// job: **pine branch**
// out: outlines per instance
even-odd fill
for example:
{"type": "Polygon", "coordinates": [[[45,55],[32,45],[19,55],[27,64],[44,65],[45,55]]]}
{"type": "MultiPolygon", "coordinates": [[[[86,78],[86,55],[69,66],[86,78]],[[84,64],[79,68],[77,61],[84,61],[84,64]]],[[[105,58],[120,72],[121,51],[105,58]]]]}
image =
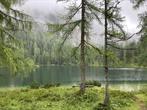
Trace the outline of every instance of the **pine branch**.
{"type": "Polygon", "coordinates": [[[6,19],[8,17],[16,21],[19,21],[25,23],[30,23],[32,21],[28,21],[20,19],[17,18],[12,16],[5,13],[1,10],[0,9],[0,14],[1,12],[2,16],[3,14],[6,19]]]}
{"type": "Polygon", "coordinates": [[[67,27],[71,25],[75,24],[79,22],[81,22],[81,20],[77,20],[75,21],[62,24],[52,24],[48,23],[48,28],[53,28],[51,32],[55,33],[61,31],[62,31],[67,27]]]}
{"type": "Polygon", "coordinates": [[[135,4],[134,7],[136,9],[140,7],[140,6],[146,2],[146,0],[133,0],[131,1],[135,4]]]}
{"type": "Polygon", "coordinates": [[[67,26],[68,29],[64,32],[63,38],[64,36],[64,39],[60,46],[59,50],[61,50],[61,49],[65,42],[72,33],[77,26],[81,23],[81,19],[80,21],[78,20],[79,21],[75,21],[73,27],[70,27],[70,24],[68,28],[67,26]]]}
{"type": "Polygon", "coordinates": [[[111,20],[111,21],[115,26],[119,28],[124,37],[125,38],[126,38],[126,34],[121,25],[116,22],[115,20],[111,20]]]}
{"type": "Polygon", "coordinates": [[[80,48],[81,44],[81,43],[77,46],[79,47],[75,47],[74,51],[73,49],[73,55],[72,53],[71,58],[74,56],[75,56],[76,53],[79,48],[80,48]]]}
{"type": "Polygon", "coordinates": [[[115,46],[111,44],[106,44],[114,48],[121,50],[136,50],[138,48],[123,48],[115,46]]]}
{"type": "Polygon", "coordinates": [[[101,50],[95,46],[86,41],[85,42],[85,43],[93,48],[101,54],[102,54],[101,50]]]}
{"type": "MultiPolygon", "coordinates": [[[[132,38],[137,34],[139,34],[137,33],[139,32],[135,33],[128,37],[125,37],[125,39],[123,38],[117,39],[119,40],[111,41],[113,43],[117,43],[123,41],[127,41],[132,38]]],[[[111,38],[110,40],[112,40],[111,38]]]]}
{"type": "Polygon", "coordinates": [[[3,26],[0,26],[0,30],[10,37],[11,39],[15,40],[15,37],[10,33],[3,28],[1,27],[3,26]]]}
{"type": "Polygon", "coordinates": [[[102,24],[101,20],[98,15],[94,12],[93,11],[90,7],[89,5],[88,8],[90,11],[95,17],[100,24],[102,24]]]}
{"type": "Polygon", "coordinates": [[[16,16],[17,13],[22,16],[24,16],[31,19],[32,17],[22,12],[12,8],[10,8],[10,12],[11,10],[16,16]]]}
{"type": "Polygon", "coordinates": [[[22,29],[16,28],[8,28],[4,27],[4,29],[8,31],[12,31],[16,32],[19,31],[27,33],[28,32],[22,29]]]}
{"type": "Polygon", "coordinates": [[[120,1],[117,1],[115,5],[108,8],[108,12],[109,11],[116,9],[120,3],[120,1]]]}
{"type": "Polygon", "coordinates": [[[93,5],[86,1],[85,1],[87,6],[93,10],[95,10],[97,12],[102,13],[102,12],[101,8],[96,7],[98,6],[93,5]]]}
{"type": "MultiPolygon", "coordinates": [[[[74,12],[69,12],[71,15],[67,16],[67,18],[66,21],[67,19],[66,23],[69,23],[73,18],[79,11],[81,8],[81,3],[76,9],[74,12]],[[72,13],[73,14],[71,14],[71,13],[72,13]]],[[[72,11],[73,11],[73,10],[72,9],[72,11]]]]}

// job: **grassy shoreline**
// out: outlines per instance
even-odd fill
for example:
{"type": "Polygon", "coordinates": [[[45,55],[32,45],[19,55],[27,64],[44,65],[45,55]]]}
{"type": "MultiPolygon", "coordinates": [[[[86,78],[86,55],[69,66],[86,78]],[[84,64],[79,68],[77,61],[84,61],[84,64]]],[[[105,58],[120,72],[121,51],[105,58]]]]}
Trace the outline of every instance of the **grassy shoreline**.
{"type": "MultiPolygon", "coordinates": [[[[86,93],[83,95],[76,94],[78,93],[79,88],[65,87],[53,87],[46,89],[42,88],[36,89],[24,88],[4,89],[0,89],[0,110],[96,110],[96,107],[97,109],[99,103],[102,103],[104,94],[104,89],[95,87],[86,89],[86,93]]],[[[126,92],[112,89],[110,90],[111,102],[111,110],[140,110],[140,107],[147,107],[147,90],[143,90],[136,92],[126,92]],[[138,100],[139,98],[140,102],[138,100]],[[143,103],[142,105],[140,104],[143,103]]]]}

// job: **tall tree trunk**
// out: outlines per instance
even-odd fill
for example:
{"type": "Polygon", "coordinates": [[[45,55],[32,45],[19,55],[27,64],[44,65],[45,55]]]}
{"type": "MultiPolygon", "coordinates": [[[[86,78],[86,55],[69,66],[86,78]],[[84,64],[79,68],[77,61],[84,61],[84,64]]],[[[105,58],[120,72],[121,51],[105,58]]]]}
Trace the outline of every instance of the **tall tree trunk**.
{"type": "Polygon", "coordinates": [[[107,18],[108,20],[107,16],[108,16],[107,10],[108,6],[107,8],[108,3],[107,0],[105,0],[105,52],[104,59],[105,73],[105,81],[106,79],[105,86],[105,94],[104,101],[104,105],[108,105],[109,103],[109,88],[108,75],[109,77],[108,68],[108,53],[107,55],[108,47],[107,39],[108,29],[108,25],[107,18]]]}
{"type": "Polygon", "coordinates": [[[81,80],[80,91],[83,92],[85,91],[85,0],[80,1],[82,2],[82,6],[81,19],[82,19],[81,22],[81,43],[80,58],[80,66],[81,76],[81,80]]]}

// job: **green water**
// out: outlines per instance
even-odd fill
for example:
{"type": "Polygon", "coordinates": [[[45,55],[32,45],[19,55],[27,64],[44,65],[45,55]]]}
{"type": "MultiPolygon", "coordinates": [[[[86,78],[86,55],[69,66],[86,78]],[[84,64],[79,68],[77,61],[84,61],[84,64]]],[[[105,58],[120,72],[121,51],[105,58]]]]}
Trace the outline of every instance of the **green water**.
{"type": "MultiPolygon", "coordinates": [[[[23,75],[13,76],[11,76],[9,72],[4,68],[0,68],[0,87],[12,87],[25,86],[30,85],[33,81],[37,82],[41,84],[54,83],[60,83],[64,85],[69,85],[76,84],[80,82],[80,70],[78,66],[43,66],[39,68],[36,71],[31,73],[24,77],[23,75]]],[[[147,70],[142,69],[126,68],[110,68],[109,71],[110,75],[109,76],[110,83],[110,87],[116,87],[122,89],[131,90],[136,89],[138,90],[145,87],[147,84],[147,70]]],[[[103,68],[93,67],[86,67],[86,79],[89,80],[99,80],[103,85],[104,83],[104,72],[103,68]]]]}

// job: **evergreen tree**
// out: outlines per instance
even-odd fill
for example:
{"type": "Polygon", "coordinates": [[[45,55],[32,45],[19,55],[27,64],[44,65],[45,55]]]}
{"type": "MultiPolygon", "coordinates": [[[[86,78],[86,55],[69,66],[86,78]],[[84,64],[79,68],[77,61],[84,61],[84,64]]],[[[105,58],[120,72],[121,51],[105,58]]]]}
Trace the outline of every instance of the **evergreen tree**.
{"type": "MultiPolygon", "coordinates": [[[[139,65],[146,66],[146,55],[147,57],[146,48],[147,50],[146,46],[147,40],[146,41],[147,37],[147,11],[146,9],[143,13],[139,14],[140,23],[139,24],[140,28],[141,28],[139,32],[138,31],[138,35],[140,35],[139,48],[140,55],[139,56],[139,65]]],[[[146,4],[147,2],[147,0],[132,0],[133,4],[134,4],[134,8],[137,9],[146,4]]]]}
{"type": "Polygon", "coordinates": [[[24,51],[22,47],[21,48],[22,43],[15,37],[15,32],[20,31],[30,30],[32,25],[31,20],[31,18],[27,15],[20,11],[16,10],[12,8],[14,4],[21,3],[23,3],[19,0],[1,0],[0,3],[0,39],[0,65],[2,66],[6,66],[10,68],[11,72],[15,73],[18,72],[22,71],[26,71],[28,67],[32,68],[34,64],[32,60],[24,57],[24,51]]]}
{"type": "MultiPolygon", "coordinates": [[[[80,64],[81,76],[81,80],[80,91],[83,92],[85,91],[85,79],[86,81],[85,74],[85,47],[88,46],[94,47],[95,49],[99,51],[99,49],[91,44],[85,39],[89,37],[89,34],[91,27],[90,27],[92,23],[93,19],[97,19],[100,23],[101,22],[99,17],[98,14],[100,13],[100,9],[95,6],[96,2],[96,0],[91,0],[89,1],[85,0],[81,0],[81,2],[79,6],[77,2],[72,3],[73,5],[68,7],[69,12],[68,13],[65,19],[65,23],[59,24],[49,24],[49,29],[55,30],[53,31],[55,32],[62,31],[63,33],[64,41],[63,39],[62,46],[66,40],[70,37],[77,28],[80,29],[81,33],[81,39],[80,43],[78,47],[80,47],[80,64]],[[81,15],[81,17],[77,19],[75,18],[77,15],[81,15]]],[[[65,0],[58,0],[61,1],[66,1],[71,3],[73,1],[65,0]]]]}
{"type": "Polygon", "coordinates": [[[109,50],[108,46],[115,48],[119,48],[115,46],[117,45],[116,44],[120,41],[125,41],[131,38],[133,36],[127,37],[127,36],[123,28],[123,25],[121,25],[124,20],[124,16],[123,18],[120,14],[121,8],[119,7],[120,1],[121,0],[105,0],[105,1],[101,3],[104,4],[104,10],[102,14],[104,14],[101,16],[104,16],[105,20],[104,24],[105,30],[105,35],[104,52],[104,60],[105,76],[106,81],[105,88],[105,92],[104,105],[108,106],[109,104],[109,97],[110,99],[109,92],[109,73],[108,69],[109,67],[108,63],[108,59],[111,53],[110,48],[109,50]]]}
{"type": "Polygon", "coordinates": [[[109,104],[109,97],[110,99],[109,92],[109,70],[108,72],[109,67],[109,63],[108,60],[110,55],[111,57],[111,52],[113,52],[109,49],[113,48],[121,50],[131,50],[134,48],[125,48],[119,47],[117,46],[121,40],[122,43],[122,41],[126,41],[130,39],[135,35],[137,34],[135,33],[131,35],[127,34],[126,33],[124,30],[122,23],[124,21],[124,17],[122,17],[120,13],[121,9],[119,5],[121,1],[122,0],[105,0],[104,3],[103,2],[101,3],[104,4],[104,8],[103,15],[105,18],[105,41],[104,58],[105,74],[106,83],[105,88],[105,92],[104,105],[108,106],[109,104]]]}
{"type": "Polygon", "coordinates": [[[130,0],[133,2],[134,6],[134,8],[138,8],[142,6],[147,0],[130,0]]]}

